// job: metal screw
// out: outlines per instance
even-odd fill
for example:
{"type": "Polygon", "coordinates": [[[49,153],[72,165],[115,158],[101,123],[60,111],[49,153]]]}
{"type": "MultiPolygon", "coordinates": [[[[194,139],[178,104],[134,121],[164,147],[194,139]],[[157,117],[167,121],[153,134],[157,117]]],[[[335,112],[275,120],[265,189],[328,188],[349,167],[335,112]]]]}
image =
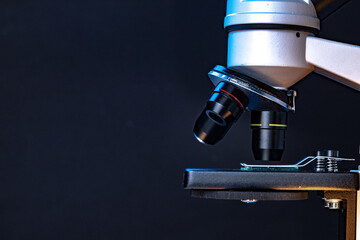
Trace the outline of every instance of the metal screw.
{"type": "Polygon", "coordinates": [[[338,172],[338,167],[337,160],[333,158],[335,158],[339,157],[339,151],[337,150],[325,150],[321,151],[316,151],[315,154],[318,157],[316,166],[314,170],[317,172],[338,172]]]}
{"type": "Polygon", "coordinates": [[[330,209],[333,210],[337,210],[342,209],[342,204],[343,200],[341,199],[326,199],[324,198],[325,203],[325,207],[330,209]]]}
{"type": "Polygon", "coordinates": [[[328,172],[338,172],[338,168],[337,161],[335,159],[329,158],[327,160],[327,168],[328,172]]]}
{"type": "MultiPolygon", "coordinates": [[[[315,171],[318,172],[325,172],[326,170],[326,163],[325,158],[318,158],[316,164],[315,171]]],[[[316,151],[315,154],[316,156],[320,156],[322,155],[322,151],[316,151]]]]}
{"type": "MultiPolygon", "coordinates": [[[[327,158],[327,171],[330,172],[338,172],[338,168],[337,161],[335,159],[331,158],[327,158]]],[[[332,157],[339,157],[339,151],[337,150],[324,150],[325,156],[332,157]]]]}

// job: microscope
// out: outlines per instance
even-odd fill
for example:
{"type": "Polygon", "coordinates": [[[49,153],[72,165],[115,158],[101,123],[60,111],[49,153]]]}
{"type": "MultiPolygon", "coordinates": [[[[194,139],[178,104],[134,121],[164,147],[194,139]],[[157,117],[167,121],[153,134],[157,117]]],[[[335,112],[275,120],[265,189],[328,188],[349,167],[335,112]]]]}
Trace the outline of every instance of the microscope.
{"type": "Polygon", "coordinates": [[[338,150],[322,149],[315,149],[313,156],[308,156],[293,165],[278,164],[284,152],[288,113],[295,112],[296,91],[290,89],[293,85],[312,72],[318,73],[356,90],[360,91],[360,47],[316,37],[320,29],[320,22],[349,1],[339,0],[228,0],[224,27],[228,34],[228,51],[227,66],[216,66],[207,74],[215,88],[204,109],[197,120],[193,130],[195,138],[202,144],[213,145],[220,141],[244,112],[251,112],[252,148],[254,158],[259,161],[259,165],[240,164],[240,169],[186,169],[184,177],[184,187],[190,191],[192,197],[216,199],[239,200],[246,203],[271,200],[307,200],[310,192],[314,191],[324,199],[325,207],[340,211],[339,238],[349,240],[360,239],[360,209],[359,170],[338,171],[338,163],[342,161],[354,161],[354,159],[341,157],[338,150]]]}

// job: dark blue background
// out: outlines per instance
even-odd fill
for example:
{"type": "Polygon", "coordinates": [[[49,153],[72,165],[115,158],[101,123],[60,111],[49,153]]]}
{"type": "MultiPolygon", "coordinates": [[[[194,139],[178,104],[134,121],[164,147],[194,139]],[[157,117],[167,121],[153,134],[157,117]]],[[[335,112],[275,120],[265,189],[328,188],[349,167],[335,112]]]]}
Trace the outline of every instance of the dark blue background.
{"type": "MultiPolygon", "coordinates": [[[[244,115],[221,143],[213,147],[202,146],[195,141],[192,134],[193,124],[210,94],[212,87],[206,73],[216,64],[226,64],[226,34],[222,28],[226,2],[222,0],[126,0],[22,1],[8,0],[0,3],[0,225],[0,239],[270,239],[336,239],[337,218],[335,213],[324,209],[320,198],[298,202],[269,202],[247,205],[234,201],[224,201],[193,199],[182,188],[183,170],[188,167],[204,167],[238,168],[240,162],[254,163],[250,147],[249,113],[244,115]]],[[[334,148],[341,150],[342,156],[359,158],[360,108],[360,93],[317,75],[312,74],[294,87],[298,90],[297,113],[290,116],[286,150],[283,163],[293,163],[317,149],[334,148]]],[[[360,45],[360,2],[353,1],[323,23],[320,36],[360,45]]]]}

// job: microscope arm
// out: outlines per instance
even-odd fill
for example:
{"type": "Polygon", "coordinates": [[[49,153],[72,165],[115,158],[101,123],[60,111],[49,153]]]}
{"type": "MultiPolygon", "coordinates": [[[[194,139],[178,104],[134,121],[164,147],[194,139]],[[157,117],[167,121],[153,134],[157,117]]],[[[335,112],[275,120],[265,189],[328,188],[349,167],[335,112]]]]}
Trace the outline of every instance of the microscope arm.
{"type": "Polygon", "coordinates": [[[306,61],[310,64],[314,66],[315,72],[330,78],[350,87],[359,91],[360,91],[360,46],[357,46],[319,38],[311,36],[308,36],[306,40],[306,61]]]}

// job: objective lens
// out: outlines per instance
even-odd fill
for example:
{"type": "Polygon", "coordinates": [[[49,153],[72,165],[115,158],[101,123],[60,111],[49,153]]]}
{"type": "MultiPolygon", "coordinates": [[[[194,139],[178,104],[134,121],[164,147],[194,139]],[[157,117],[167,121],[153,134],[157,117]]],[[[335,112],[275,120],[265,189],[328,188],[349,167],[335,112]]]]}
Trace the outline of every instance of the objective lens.
{"type": "Polygon", "coordinates": [[[287,112],[263,111],[252,111],[251,116],[252,140],[252,148],[254,156],[256,160],[273,161],[280,161],[284,151],[285,143],[285,135],[287,127],[287,112]]]}
{"type": "Polygon", "coordinates": [[[205,108],[197,120],[193,131],[195,136],[201,143],[213,145],[222,139],[232,125],[240,116],[245,110],[248,104],[248,100],[244,93],[235,86],[229,83],[224,82],[220,82],[216,87],[211,97],[208,101],[205,108]]]}

